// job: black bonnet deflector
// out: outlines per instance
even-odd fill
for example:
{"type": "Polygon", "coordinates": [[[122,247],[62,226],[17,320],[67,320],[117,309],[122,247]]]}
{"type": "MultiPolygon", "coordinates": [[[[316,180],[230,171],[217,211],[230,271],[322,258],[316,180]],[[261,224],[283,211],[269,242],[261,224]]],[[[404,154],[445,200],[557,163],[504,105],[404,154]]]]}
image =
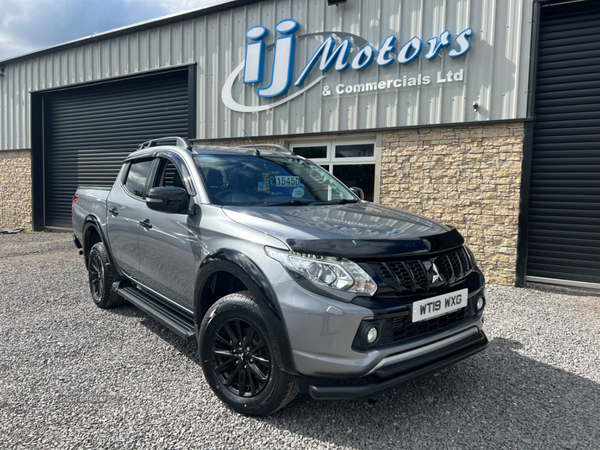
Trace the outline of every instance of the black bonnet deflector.
{"type": "Polygon", "coordinates": [[[455,228],[445,233],[421,238],[380,240],[358,239],[321,239],[309,240],[287,239],[287,243],[294,252],[327,256],[343,257],[353,259],[359,258],[363,259],[398,257],[417,254],[423,254],[431,252],[438,252],[458,247],[464,243],[464,239],[455,228]]]}

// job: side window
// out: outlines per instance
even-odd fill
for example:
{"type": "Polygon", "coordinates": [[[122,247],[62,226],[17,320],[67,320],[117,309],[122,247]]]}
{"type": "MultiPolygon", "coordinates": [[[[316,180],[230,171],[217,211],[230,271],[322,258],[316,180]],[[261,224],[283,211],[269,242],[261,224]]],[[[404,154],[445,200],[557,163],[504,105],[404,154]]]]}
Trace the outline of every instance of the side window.
{"type": "Polygon", "coordinates": [[[152,160],[145,160],[133,161],[130,166],[125,183],[125,186],[130,193],[141,198],[144,196],[144,190],[152,164],[152,160]]]}
{"type": "Polygon", "coordinates": [[[166,159],[162,159],[161,170],[159,178],[158,176],[158,181],[155,187],[176,187],[181,188],[185,190],[186,188],[181,175],[179,171],[176,167],[171,161],[166,159]]]}

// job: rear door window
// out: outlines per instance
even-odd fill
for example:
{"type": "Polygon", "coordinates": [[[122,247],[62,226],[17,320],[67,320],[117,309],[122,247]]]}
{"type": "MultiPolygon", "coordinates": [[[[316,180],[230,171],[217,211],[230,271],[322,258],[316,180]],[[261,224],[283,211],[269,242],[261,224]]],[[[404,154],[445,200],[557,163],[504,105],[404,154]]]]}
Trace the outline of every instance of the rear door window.
{"type": "Polygon", "coordinates": [[[145,188],[152,164],[152,159],[148,159],[146,160],[138,160],[131,162],[125,184],[126,189],[133,195],[142,198],[145,194],[145,188]]]}

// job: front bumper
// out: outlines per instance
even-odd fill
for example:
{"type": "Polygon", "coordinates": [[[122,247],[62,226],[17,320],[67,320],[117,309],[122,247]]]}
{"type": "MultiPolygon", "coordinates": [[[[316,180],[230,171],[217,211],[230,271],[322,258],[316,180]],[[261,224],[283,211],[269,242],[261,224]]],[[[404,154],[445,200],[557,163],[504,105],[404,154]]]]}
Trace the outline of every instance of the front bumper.
{"type": "MultiPolygon", "coordinates": [[[[363,321],[373,319],[376,314],[373,310],[353,303],[345,303],[322,296],[304,289],[292,280],[274,285],[291,346],[295,369],[305,378],[327,378],[332,379],[365,377],[383,369],[381,363],[387,367],[391,358],[402,354],[416,356],[415,350],[425,348],[430,350],[437,347],[428,347],[471,329],[481,330],[483,326],[481,313],[466,317],[458,322],[444,327],[434,332],[366,350],[357,349],[352,344],[363,321]]],[[[470,303],[479,290],[469,292],[470,303]]]]}
{"type": "Polygon", "coordinates": [[[331,385],[331,380],[312,380],[308,387],[309,394],[316,400],[355,399],[370,397],[446,367],[452,365],[485,349],[489,342],[484,332],[476,326],[472,328],[445,339],[414,350],[385,358],[373,369],[369,372],[369,376],[363,378],[364,384],[354,385],[331,385]]]}

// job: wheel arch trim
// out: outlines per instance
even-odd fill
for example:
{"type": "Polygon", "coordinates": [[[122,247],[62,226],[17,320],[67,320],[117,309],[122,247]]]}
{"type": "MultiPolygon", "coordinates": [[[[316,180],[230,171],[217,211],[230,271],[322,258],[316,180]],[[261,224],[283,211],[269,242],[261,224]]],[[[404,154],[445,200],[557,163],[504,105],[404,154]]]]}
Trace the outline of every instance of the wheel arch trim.
{"type": "Polygon", "coordinates": [[[90,229],[93,228],[98,234],[104,246],[111,265],[118,278],[122,277],[122,273],[114,260],[108,240],[107,240],[102,227],[100,219],[94,214],[88,214],[85,219],[82,229],[82,243],[81,241],[84,256],[84,260],[87,270],[88,262],[88,256],[91,249],[88,244],[90,229]]]}
{"type": "Polygon", "coordinates": [[[199,331],[199,325],[202,321],[203,315],[208,308],[203,308],[201,295],[208,280],[212,274],[221,271],[228,272],[239,279],[252,293],[264,317],[268,332],[272,342],[278,364],[283,371],[291,375],[297,375],[298,373],[295,367],[290,342],[276,295],[267,277],[259,267],[250,257],[243,253],[232,249],[219,249],[206,256],[201,264],[196,277],[194,301],[194,315],[197,335],[199,331]]]}

